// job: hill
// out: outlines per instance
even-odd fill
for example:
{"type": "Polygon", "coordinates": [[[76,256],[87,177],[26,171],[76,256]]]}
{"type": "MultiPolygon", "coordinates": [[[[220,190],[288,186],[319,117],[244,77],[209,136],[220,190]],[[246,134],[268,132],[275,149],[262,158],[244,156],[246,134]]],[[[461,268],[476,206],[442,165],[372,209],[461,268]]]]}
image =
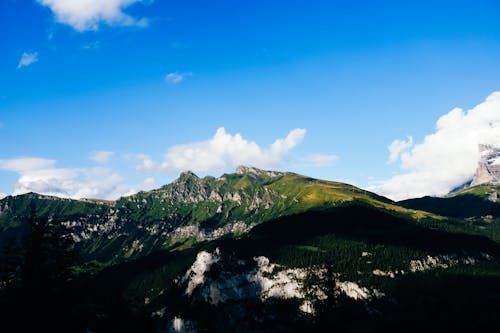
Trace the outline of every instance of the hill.
{"type": "Polygon", "coordinates": [[[13,235],[20,239],[26,238],[28,230],[26,222],[31,216],[64,225],[70,232],[79,250],[86,260],[95,260],[112,263],[139,257],[164,249],[188,247],[195,242],[215,239],[223,236],[243,234],[259,223],[282,216],[303,212],[316,207],[334,207],[352,202],[363,202],[381,209],[418,218],[428,218],[430,214],[408,210],[396,205],[390,200],[342,183],[322,181],[291,173],[282,173],[240,166],[235,174],[225,174],[219,178],[207,177],[201,179],[191,172],[183,172],[176,181],[155,190],[121,198],[114,202],[91,200],[71,200],[30,193],[0,200],[0,229],[5,237],[13,235]]]}
{"type": "MultiPolygon", "coordinates": [[[[484,328],[500,324],[497,318],[500,290],[500,244],[478,215],[472,220],[433,211],[418,210],[409,202],[398,203],[347,184],[318,180],[296,174],[240,167],[235,174],[201,178],[187,171],[175,181],[156,190],[140,193],[112,202],[55,198],[32,193],[0,200],[0,237],[2,252],[2,286],[0,290],[0,314],[20,325],[26,317],[51,330],[84,332],[137,331],[167,332],[208,331],[272,332],[345,330],[357,331],[397,329],[416,330],[429,329],[426,323],[434,321],[436,330],[484,328]]],[[[474,194],[480,200],[492,189],[478,190],[473,194],[461,192],[446,200],[463,200],[474,194]]]]}

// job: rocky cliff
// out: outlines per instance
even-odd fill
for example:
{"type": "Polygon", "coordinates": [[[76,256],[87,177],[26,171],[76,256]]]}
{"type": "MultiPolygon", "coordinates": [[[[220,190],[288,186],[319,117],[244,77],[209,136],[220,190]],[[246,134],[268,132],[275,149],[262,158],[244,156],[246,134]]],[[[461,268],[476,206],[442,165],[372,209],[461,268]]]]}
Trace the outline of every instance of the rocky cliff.
{"type": "Polygon", "coordinates": [[[479,164],[472,181],[471,186],[474,186],[484,184],[500,184],[500,148],[489,145],[479,144],[480,157],[479,164]]]}

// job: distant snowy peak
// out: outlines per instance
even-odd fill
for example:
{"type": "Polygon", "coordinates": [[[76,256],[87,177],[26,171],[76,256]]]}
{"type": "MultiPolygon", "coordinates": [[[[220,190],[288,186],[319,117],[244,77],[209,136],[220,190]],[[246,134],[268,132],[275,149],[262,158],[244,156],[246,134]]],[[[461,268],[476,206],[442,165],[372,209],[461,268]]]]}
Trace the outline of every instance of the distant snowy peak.
{"type": "Polygon", "coordinates": [[[480,157],[479,164],[472,181],[472,186],[484,184],[500,184],[500,148],[490,145],[479,144],[480,157]]]}

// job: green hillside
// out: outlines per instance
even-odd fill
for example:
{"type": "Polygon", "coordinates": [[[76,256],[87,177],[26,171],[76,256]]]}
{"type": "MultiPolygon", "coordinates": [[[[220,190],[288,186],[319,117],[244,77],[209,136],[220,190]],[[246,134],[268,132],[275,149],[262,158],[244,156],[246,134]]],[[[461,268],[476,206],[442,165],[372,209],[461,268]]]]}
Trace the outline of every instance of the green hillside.
{"type": "MultiPolygon", "coordinates": [[[[175,181],[156,190],[121,198],[115,202],[61,199],[32,193],[0,200],[0,257],[1,261],[0,310],[6,321],[15,322],[22,332],[23,324],[35,320],[41,328],[52,331],[99,332],[173,332],[182,326],[185,331],[295,332],[344,330],[361,332],[398,329],[421,331],[432,321],[436,330],[500,328],[497,317],[500,301],[500,244],[496,233],[497,216],[461,215],[468,200],[498,205],[489,200],[492,188],[461,192],[445,199],[426,198],[398,203],[347,184],[319,180],[299,175],[242,167],[234,174],[201,178],[187,171],[175,181]]],[[[481,211],[469,208],[471,215],[481,211]]]]}
{"type": "Polygon", "coordinates": [[[403,206],[415,209],[423,209],[443,216],[460,217],[486,216],[484,215],[500,216],[500,196],[497,194],[500,193],[500,185],[477,185],[479,186],[467,187],[442,198],[426,196],[428,197],[404,200],[397,203],[403,206]]]}
{"type": "Polygon", "coordinates": [[[450,195],[442,198],[434,197],[427,197],[405,200],[397,203],[405,208],[423,210],[459,221],[463,221],[464,225],[468,225],[469,231],[486,235],[500,242],[500,198],[497,197],[500,192],[500,185],[478,185],[480,186],[468,187],[450,195]]]}
{"type": "Polygon", "coordinates": [[[115,202],[92,200],[73,200],[39,195],[32,193],[0,200],[0,228],[5,236],[14,234],[18,237],[25,238],[29,229],[26,222],[31,216],[58,223],[62,223],[70,230],[79,250],[86,260],[97,260],[103,262],[119,262],[143,256],[164,249],[189,246],[194,242],[208,240],[227,235],[237,235],[262,222],[282,216],[303,212],[316,207],[335,207],[351,202],[363,202],[378,208],[418,219],[437,218],[431,214],[405,209],[384,198],[343,183],[322,181],[291,173],[284,173],[241,167],[238,173],[224,175],[219,178],[207,177],[201,179],[192,173],[186,171],[175,181],[156,190],[121,198],[115,202]]]}

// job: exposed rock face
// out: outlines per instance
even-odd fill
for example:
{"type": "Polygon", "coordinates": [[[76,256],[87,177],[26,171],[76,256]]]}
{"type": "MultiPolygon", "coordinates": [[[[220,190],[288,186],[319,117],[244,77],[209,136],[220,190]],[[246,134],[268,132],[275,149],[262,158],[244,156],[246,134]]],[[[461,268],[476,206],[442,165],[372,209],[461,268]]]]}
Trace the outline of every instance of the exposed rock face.
{"type": "Polygon", "coordinates": [[[252,178],[256,178],[264,176],[270,177],[272,178],[277,177],[284,174],[282,172],[262,170],[254,167],[249,167],[240,165],[236,170],[236,174],[241,175],[248,175],[252,177],[252,178]]]}
{"type": "Polygon", "coordinates": [[[478,167],[474,176],[471,186],[474,186],[484,184],[500,184],[500,148],[494,147],[490,145],[484,145],[480,144],[479,149],[481,156],[478,167]]]}
{"type": "MultiPolygon", "coordinates": [[[[325,279],[328,273],[325,268],[318,267],[308,268],[290,268],[270,262],[269,258],[263,256],[253,257],[253,261],[227,257],[218,248],[212,253],[204,251],[199,252],[192,266],[178,282],[179,286],[185,289],[185,294],[197,301],[204,301],[216,306],[222,303],[253,299],[259,299],[263,301],[270,299],[296,299],[302,301],[299,308],[303,313],[315,313],[314,305],[309,301],[313,298],[324,300],[328,297],[319,285],[310,285],[308,291],[305,284],[308,276],[316,273],[321,280],[325,279]]],[[[346,281],[336,281],[336,294],[344,294],[352,299],[365,301],[385,297],[384,293],[377,290],[359,286],[356,282],[346,281]]]]}

